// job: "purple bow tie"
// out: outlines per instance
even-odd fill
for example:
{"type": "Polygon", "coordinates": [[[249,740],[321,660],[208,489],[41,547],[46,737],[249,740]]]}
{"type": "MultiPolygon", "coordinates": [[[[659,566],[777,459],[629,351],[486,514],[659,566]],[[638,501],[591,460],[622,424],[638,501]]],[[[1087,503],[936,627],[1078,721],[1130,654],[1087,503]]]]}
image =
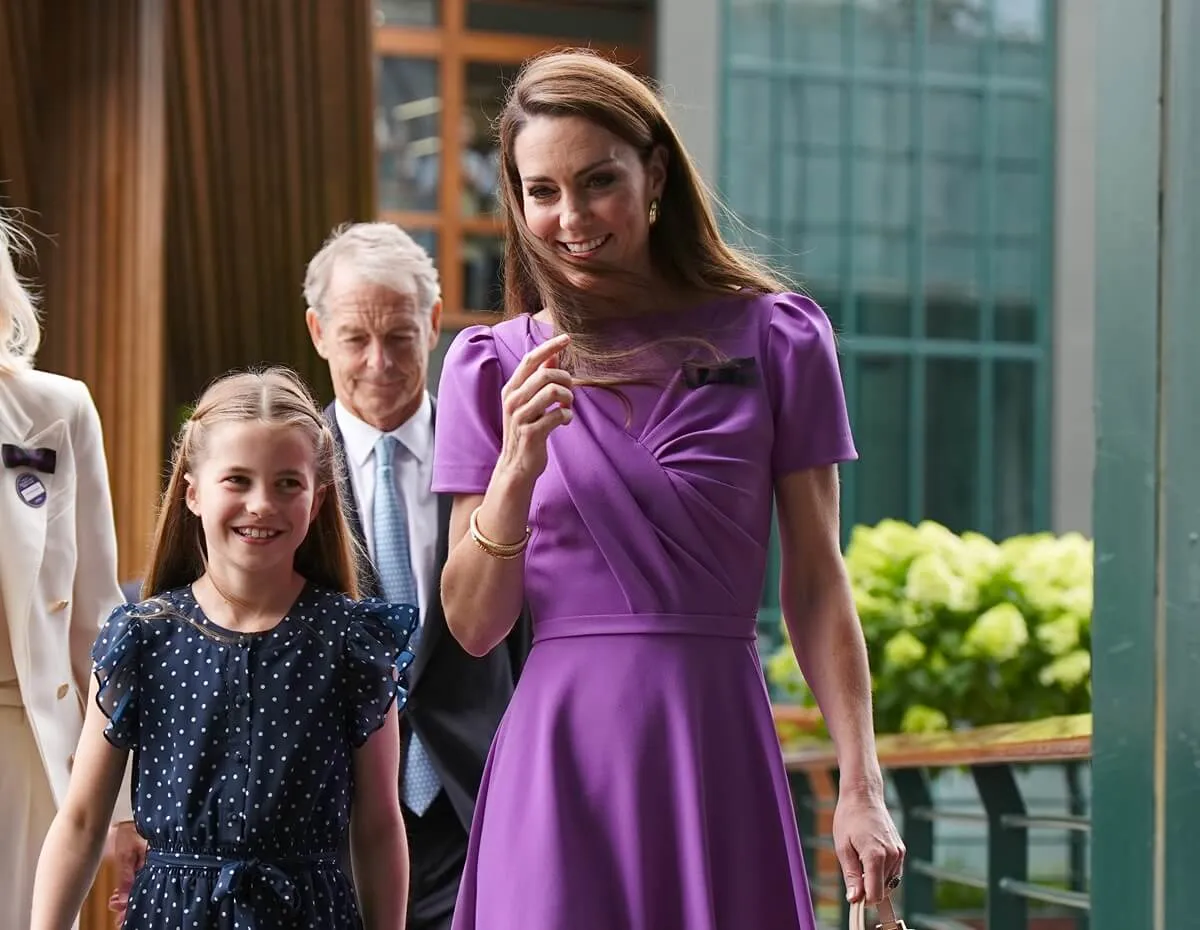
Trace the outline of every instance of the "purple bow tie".
{"type": "Polygon", "coordinates": [[[42,447],[43,448],[29,449],[11,444],[2,444],[0,448],[0,456],[5,467],[12,468],[24,467],[31,468],[51,475],[55,472],[57,455],[54,449],[42,447]]]}

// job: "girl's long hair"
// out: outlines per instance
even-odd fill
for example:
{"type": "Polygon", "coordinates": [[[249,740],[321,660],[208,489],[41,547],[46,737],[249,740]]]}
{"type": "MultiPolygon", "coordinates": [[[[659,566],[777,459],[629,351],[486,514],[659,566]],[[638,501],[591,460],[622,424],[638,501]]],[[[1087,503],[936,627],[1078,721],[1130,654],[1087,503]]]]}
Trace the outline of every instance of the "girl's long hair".
{"type": "Polygon", "coordinates": [[[205,453],[205,439],[211,428],[221,423],[254,422],[300,430],[310,439],[315,455],[316,486],[325,492],[320,508],[295,556],[294,569],[311,583],[358,598],[359,554],[345,516],[337,448],[328,424],[300,377],[287,368],[271,367],[263,370],[229,374],[210,384],[178,432],[173,454],[171,473],[159,513],[149,570],[142,586],[142,596],[146,598],[193,583],[205,572],[207,553],[200,519],[186,506],[187,475],[194,474],[205,453]]]}

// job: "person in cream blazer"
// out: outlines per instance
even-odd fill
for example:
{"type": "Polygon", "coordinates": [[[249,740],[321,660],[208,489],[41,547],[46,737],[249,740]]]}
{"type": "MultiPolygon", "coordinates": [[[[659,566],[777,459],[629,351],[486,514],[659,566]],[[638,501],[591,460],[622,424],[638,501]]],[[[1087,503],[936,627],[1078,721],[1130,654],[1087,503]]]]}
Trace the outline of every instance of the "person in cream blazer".
{"type": "MultiPolygon", "coordinates": [[[[6,217],[0,214],[0,747],[0,928],[28,927],[34,874],[41,845],[57,806],[65,796],[91,677],[90,649],[101,625],[122,598],[117,579],[116,538],[100,421],[88,388],[83,383],[31,368],[40,335],[32,298],[15,273],[13,263],[16,234],[6,217]]],[[[113,820],[130,820],[128,792],[123,792],[123,807],[113,820]]]]}

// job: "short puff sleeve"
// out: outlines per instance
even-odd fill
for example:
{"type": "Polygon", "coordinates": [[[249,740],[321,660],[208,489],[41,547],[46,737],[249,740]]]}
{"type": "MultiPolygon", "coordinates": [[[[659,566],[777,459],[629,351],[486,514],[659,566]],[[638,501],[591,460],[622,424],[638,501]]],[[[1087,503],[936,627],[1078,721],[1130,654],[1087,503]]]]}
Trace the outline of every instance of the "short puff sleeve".
{"type": "Polygon", "coordinates": [[[139,689],[140,655],[142,643],[142,625],[149,610],[143,605],[122,604],[114,608],[92,647],[93,673],[98,684],[97,705],[109,720],[103,733],[109,743],[120,749],[131,749],[136,745],[139,733],[139,689]]]}
{"type": "Polygon", "coordinates": [[[348,739],[354,748],[361,747],[384,722],[394,700],[398,709],[402,709],[406,702],[410,685],[409,670],[415,658],[409,648],[409,641],[418,623],[416,607],[388,603],[372,597],[354,604],[344,638],[343,657],[343,690],[348,739]]]}
{"type": "Polygon", "coordinates": [[[450,346],[444,359],[438,394],[432,490],[438,493],[475,494],[485,491],[500,453],[503,434],[503,413],[501,393],[505,380],[491,327],[476,324],[461,331],[450,346]]]}
{"type": "Polygon", "coordinates": [[[830,321],[822,309],[812,300],[800,295],[788,293],[774,296],[767,327],[766,352],[767,383],[774,417],[775,437],[772,455],[772,474],[777,479],[792,472],[856,459],[857,455],[852,436],[837,356],[836,342],[830,321]]]}

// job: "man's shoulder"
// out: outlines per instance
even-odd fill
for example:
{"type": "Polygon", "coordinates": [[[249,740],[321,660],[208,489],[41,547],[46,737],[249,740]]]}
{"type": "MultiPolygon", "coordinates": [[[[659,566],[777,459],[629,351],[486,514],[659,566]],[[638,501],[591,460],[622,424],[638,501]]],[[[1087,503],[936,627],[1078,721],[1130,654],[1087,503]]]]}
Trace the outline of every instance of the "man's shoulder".
{"type": "Polygon", "coordinates": [[[331,402],[323,409],[322,413],[330,430],[335,446],[340,450],[344,450],[345,446],[345,439],[338,419],[337,404],[336,400],[331,402]]]}

